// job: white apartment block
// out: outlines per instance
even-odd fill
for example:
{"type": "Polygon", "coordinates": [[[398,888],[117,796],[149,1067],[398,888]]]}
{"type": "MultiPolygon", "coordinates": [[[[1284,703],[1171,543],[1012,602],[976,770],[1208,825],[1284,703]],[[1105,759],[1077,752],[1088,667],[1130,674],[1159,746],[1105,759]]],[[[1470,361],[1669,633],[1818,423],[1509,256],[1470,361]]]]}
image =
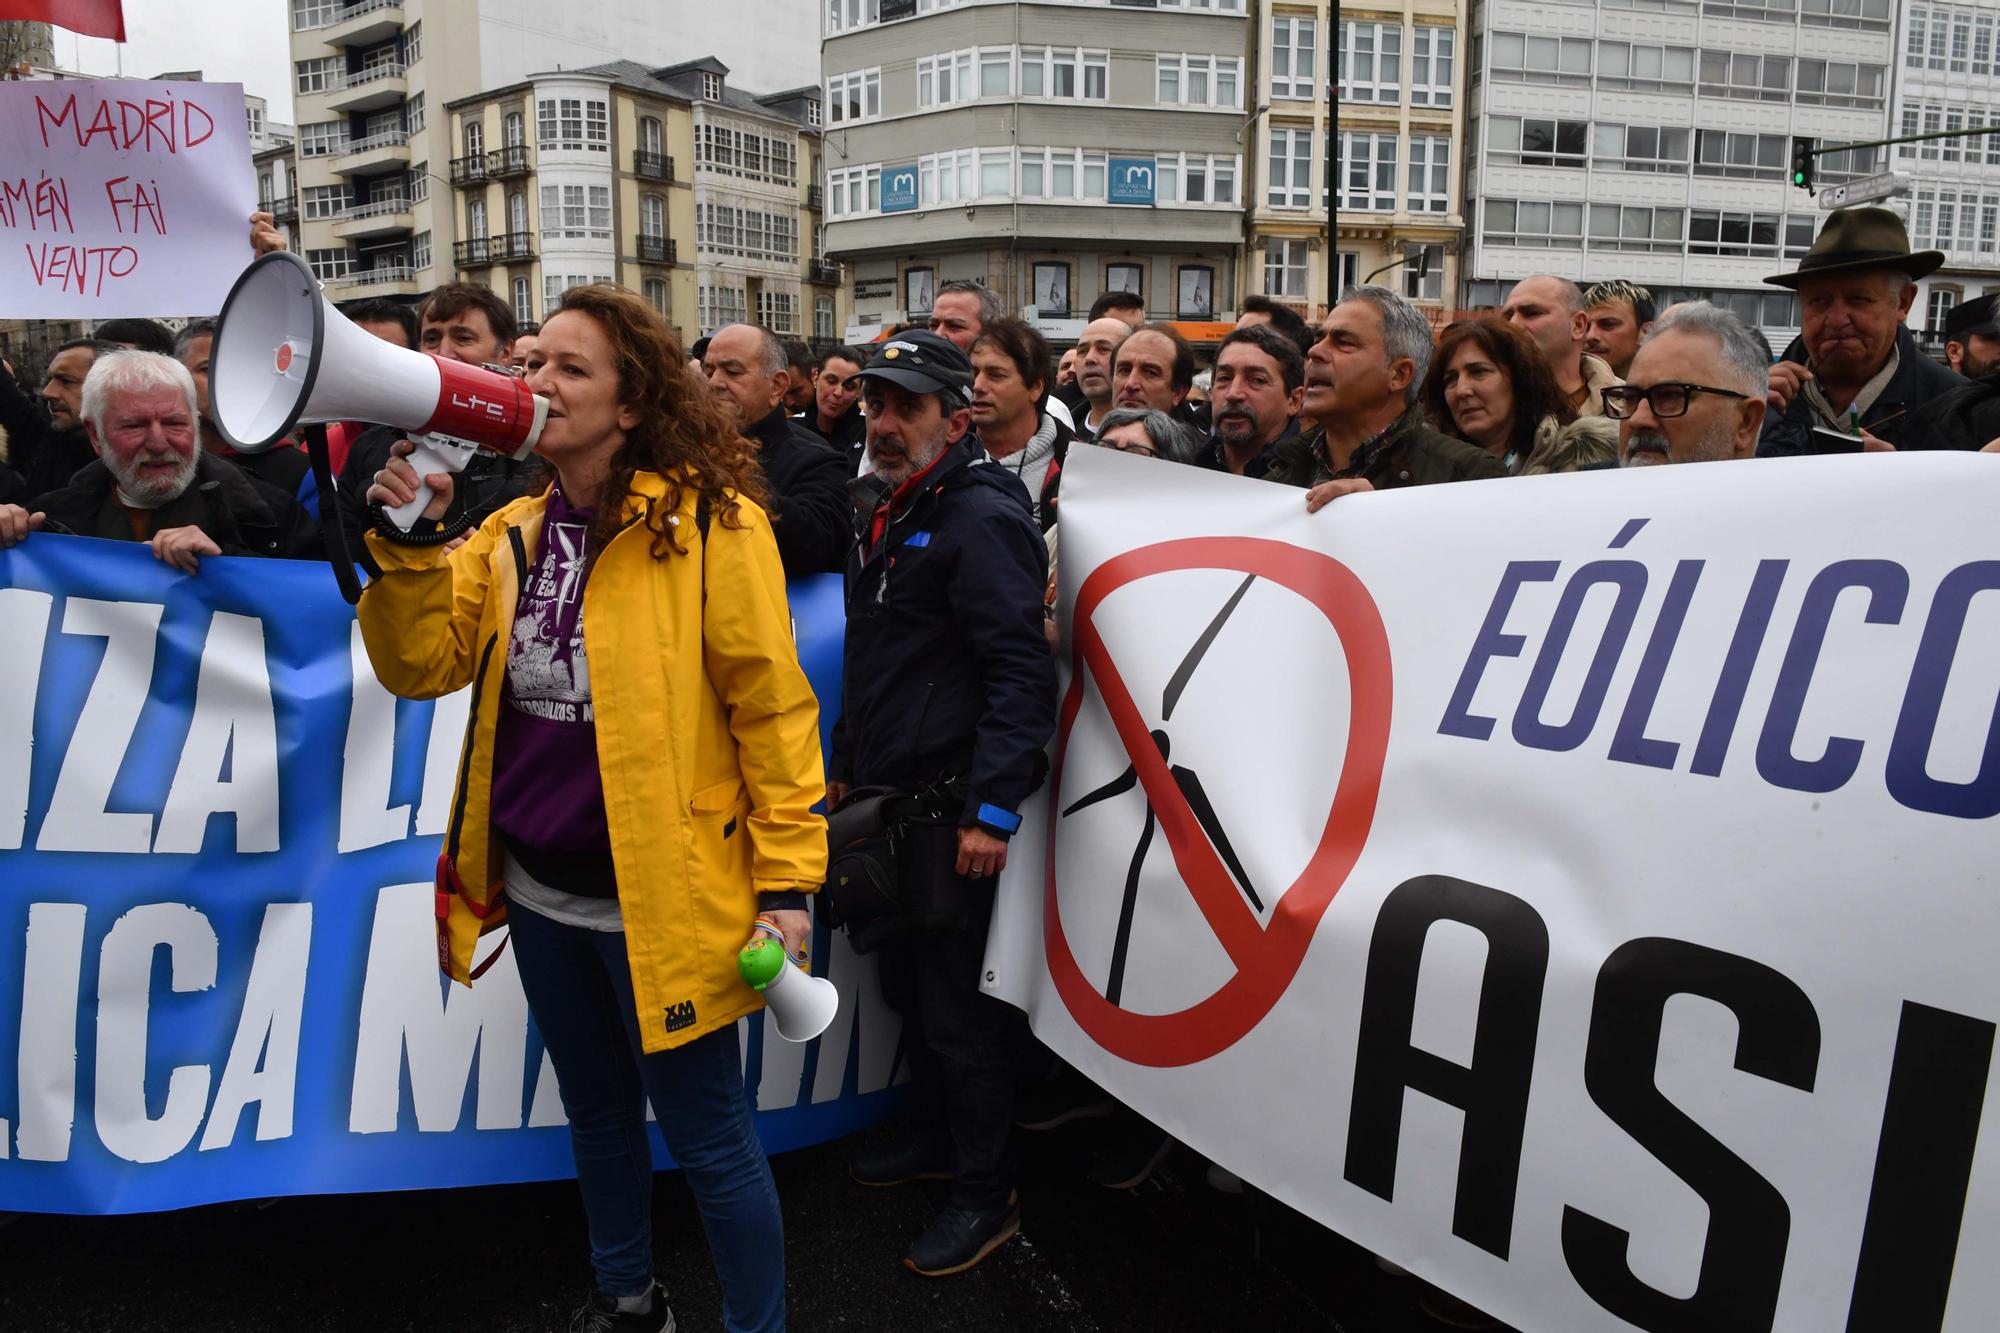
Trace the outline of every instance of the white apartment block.
{"type": "MultiPolygon", "coordinates": [[[[1617,0],[1582,5],[1536,0],[1480,0],[1472,6],[1467,198],[1475,203],[1461,305],[1472,308],[1499,304],[1514,280],[1543,271],[1584,283],[1620,277],[1649,287],[1661,304],[1700,296],[1734,309],[1781,349],[1799,325],[1795,297],[1762,279],[1797,265],[1823,219],[1811,197],[1788,184],[1790,137],[1807,134],[1829,144],[1885,138],[1898,47],[1892,0],[1617,0]]],[[[1887,156],[1878,149],[1820,159],[1820,185],[1884,170],[1887,156]]]]}
{"type": "Polygon", "coordinates": [[[581,69],[625,58],[653,68],[685,59],[689,51],[715,52],[759,86],[786,87],[816,82],[818,35],[812,10],[796,0],[732,0],[726,10],[659,0],[575,0],[561,7],[516,0],[288,0],[298,141],[296,164],[301,252],[338,302],[380,296],[411,298],[452,277],[454,245],[466,232],[446,167],[459,154],[446,105],[484,91],[521,83],[537,72],[581,69]]]}
{"type": "MultiPolygon", "coordinates": [[[[1969,297],[2000,291],[2000,132],[1989,136],[1896,146],[1892,168],[1913,178],[1907,207],[1914,247],[1945,252],[1945,266],[1923,282],[1910,319],[1931,351],[1942,352],[1942,320],[1951,306],[1969,297]]],[[[1955,4],[1911,4],[1904,10],[1901,64],[1897,72],[1894,126],[1898,136],[2000,124],[2000,0],[1970,0],[1955,4]]]]}
{"type": "MultiPolygon", "coordinates": [[[[1339,49],[1336,277],[1344,289],[1425,246],[1430,258],[1421,278],[1416,267],[1391,267],[1374,279],[1400,290],[1441,319],[1457,292],[1460,244],[1465,222],[1458,146],[1464,142],[1466,33],[1460,0],[1400,0],[1342,20],[1339,49]]],[[[1323,316],[1328,292],[1325,55],[1329,6],[1324,0],[1262,4],[1257,29],[1258,176],[1249,198],[1252,263],[1245,265],[1248,290],[1284,300],[1311,321],[1323,316]]]]}

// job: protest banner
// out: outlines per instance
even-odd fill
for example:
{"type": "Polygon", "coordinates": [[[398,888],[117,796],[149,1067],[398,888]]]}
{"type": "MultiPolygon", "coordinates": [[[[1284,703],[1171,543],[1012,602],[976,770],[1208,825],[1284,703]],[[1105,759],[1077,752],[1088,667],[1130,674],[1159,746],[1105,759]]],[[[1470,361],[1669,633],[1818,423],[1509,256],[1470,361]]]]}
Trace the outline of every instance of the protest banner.
{"type": "Polygon", "coordinates": [[[1342,1234],[1523,1330],[1974,1330],[2000,1309],[2000,1164],[1978,1152],[2000,996],[1995,818],[2000,812],[2000,561],[1990,557],[2000,461],[1954,454],[1775,460],[1489,481],[1347,497],[1310,516],[1300,491],[1084,449],[1065,467],[1060,574],[1067,660],[1051,777],[1014,841],[987,959],[989,990],[1027,1009],[1038,1036],[1102,1086],[1193,1148],[1342,1234]]]}
{"type": "Polygon", "coordinates": [[[241,85],[174,81],[66,80],[0,82],[0,284],[13,317],[56,319],[137,315],[212,315],[251,256],[248,219],[255,207],[256,189],[241,85]]]}
{"type": "MultiPolygon", "coordinates": [[[[427,704],[392,699],[373,678],[352,617],[322,565],[212,558],[191,578],[162,565],[142,546],[39,534],[0,556],[0,837],[0,1211],[134,1212],[245,1197],[449,1186],[556,1178],[573,1173],[561,1102],[508,950],[470,990],[438,976],[431,880],[466,721],[465,693],[427,704]]],[[[757,1016],[743,1024],[746,1076],[771,1151],[842,1137],[887,1112],[901,1024],[882,1002],[870,961],[824,929],[814,943],[814,970],[840,987],[841,1013],[813,1044],[784,1043],[757,1016]]],[[[827,575],[791,585],[795,638],[815,692],[838,707],[843,623],[841,580],[827,575]]]]}

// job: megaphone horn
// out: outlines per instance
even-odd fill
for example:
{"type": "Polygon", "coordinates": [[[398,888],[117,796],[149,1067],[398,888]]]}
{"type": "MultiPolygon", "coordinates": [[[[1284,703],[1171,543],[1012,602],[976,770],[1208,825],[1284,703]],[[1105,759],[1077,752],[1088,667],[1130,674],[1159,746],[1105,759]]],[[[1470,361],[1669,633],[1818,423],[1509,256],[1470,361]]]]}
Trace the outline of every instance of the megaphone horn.
{"type": "Polygon", "coordinates": [[[739,971],[745,982],[762,992],[779,1036],[788,1042],[801,1043],[813,1040],[830,1025],[838,1010],[838,991],[831,981],[808,974],[785,960],[783,944],[771,939],[761,939],[746,947],[739,955],[739,971]]]}
{"type": "MultiPolygon", "coordinates": [[[[295,254],[277,251],[255,260],[238,278],[225,303],[212,344],[210,412],[225,441],[240,452],[257,453],[278,445],[301,423],[352,420],[390,426],[407,432],[419,447],[409,458],[418,475],[459,471],[476,447],[519,458],[531,451],[546,421],[547,403],[510,375],[394,346],[359,329],[326,300],[308,265],[295,254]]],[[[430,499],[429,487],[421,485],[415,499],[388,512],[407,531],[430,499]]]]}

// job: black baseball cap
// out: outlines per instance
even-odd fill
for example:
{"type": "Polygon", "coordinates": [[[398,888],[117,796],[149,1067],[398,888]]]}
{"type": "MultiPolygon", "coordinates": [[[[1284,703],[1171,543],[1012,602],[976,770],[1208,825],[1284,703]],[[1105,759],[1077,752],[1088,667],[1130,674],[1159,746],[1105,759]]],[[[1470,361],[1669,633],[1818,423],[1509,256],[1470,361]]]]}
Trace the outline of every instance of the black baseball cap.
{"type": "Polygon", "coordinates": [[[879,345],[859,377],[884,380],[919,394],[945,394],[962,404],[966,401],[973,376],[970,360],[956,344],[929,331],[912,330],[898,335],[879,345]]]}
{"type": "Polygon", "coordinates": [[[2000,337],[2000,296],[1988,295],[1959,303],[1947,313],[1944,322],[1944,340],[1962,342],[1973,335],[1989,338],[2000,337]]]}

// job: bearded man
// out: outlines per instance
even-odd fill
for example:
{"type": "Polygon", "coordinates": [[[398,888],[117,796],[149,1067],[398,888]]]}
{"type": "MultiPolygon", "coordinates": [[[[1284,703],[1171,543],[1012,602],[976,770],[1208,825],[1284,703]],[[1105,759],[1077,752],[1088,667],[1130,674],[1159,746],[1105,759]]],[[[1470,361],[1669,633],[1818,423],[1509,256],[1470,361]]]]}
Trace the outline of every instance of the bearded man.
{"type": "Polygon", "coordinates": [[[12,545],[38,530],[148,543],[157,559],[194,574],[202,557],[219,555],[309,558],[317,554],[312,527],[293,498],[200,447],[196,388],[188,368],[172,357],[142,350],[99,353],[81,384],[79,417],[97,460],[78,471],[67,486],[46,493],[26,506],[0,506],[0,548],[12,545]]]}
{"type": "Polygon", "coordinates": [[[869,1187],[950,1177],[948,1202],[905,1255],[905,1266],[928,1277],[965,1271],[1015,1234],[1019,1221],[1009,1157],[1017,1058],[1026,1031],[1020,1011],[978,990],[996,882],[1023,804],[1042,781],[1043,753],[1056,723],[1056,670],[1042,626],[1048,558],[1027,491],[1012,469],[992,460],[971,431],[972,363],[954,341],[915,330],[882,344],[862,372],[871,475],[857,479],[859,542],[849,559],[842,715],[833,739],[828,805],[836,805],[852,786],[924,792],[939,818],[901,840],[897,870],[905,896],[944,905],[881,948],[883,993],[902,1014],[913,1073],[910,1125],[903,1137],[858,1151],[850,1174],[869,1187]]]}

